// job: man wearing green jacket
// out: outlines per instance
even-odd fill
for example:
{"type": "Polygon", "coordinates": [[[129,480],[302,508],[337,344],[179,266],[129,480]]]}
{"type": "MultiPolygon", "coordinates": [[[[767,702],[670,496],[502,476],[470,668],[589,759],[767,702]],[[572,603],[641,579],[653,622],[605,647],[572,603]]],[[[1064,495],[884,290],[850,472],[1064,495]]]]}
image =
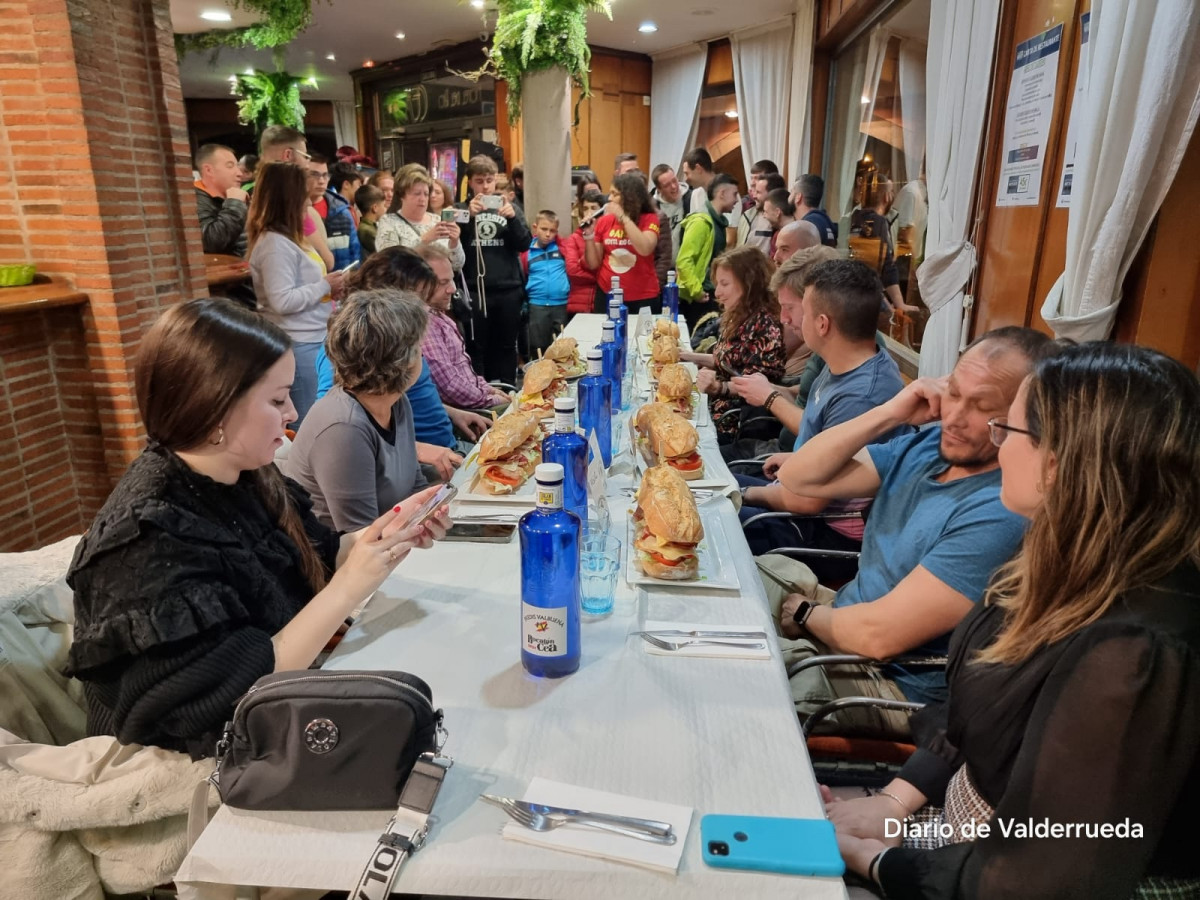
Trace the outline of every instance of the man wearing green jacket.
{"type": "Polygon", "coordinates": [[[722,174],[715,177],[708,187],[709,197],[705,210],[688,215],[681,224],[682,234],[676,262],[676,270],[681,302],[680,307],[691,331],[702,316],[719,308],[712,298],[713,288],[710,271],[712,260],[724,252],[726,245],[727,214],[733,210],[737,202],[737,184],[730,176],[722,174]]]}

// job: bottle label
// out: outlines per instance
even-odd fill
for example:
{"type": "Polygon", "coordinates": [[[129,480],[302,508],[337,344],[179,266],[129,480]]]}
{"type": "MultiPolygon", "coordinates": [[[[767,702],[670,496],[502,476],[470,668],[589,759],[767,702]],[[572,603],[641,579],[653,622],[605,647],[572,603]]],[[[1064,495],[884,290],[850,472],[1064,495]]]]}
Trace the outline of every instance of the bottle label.
{"type": "Polygon", "coordinates": [[[614,343],[616,339],[615,336],[615,329],[611,328],[603,328],[602,343],[614,343]]]}
{"type": "Polygon", "coordinates": [[[567,655],[567,607],[546,608],[528,604],[522,601],[522,646],[525,651],[538,657],[558,657],[567,655]]]}
{"type": "Polygon", "coordinates": [[[555,431],[558,433],[570,433],[574,430],[575,420],[575,416],[574,412],[568,411],[556,411],[555,416],[555,431]]]}
{"type": "Polygon", "coordinates": [[[588,375],[600,376],[603,372],[603,359],[588,359],[588,375]]]}
{"type": "Polygon", "coordinates": [[[539,509],[561,509],[563,505],[563,482],[552,484],[544,484],[538,481],[536,491],[536,504],[539,509]]]}

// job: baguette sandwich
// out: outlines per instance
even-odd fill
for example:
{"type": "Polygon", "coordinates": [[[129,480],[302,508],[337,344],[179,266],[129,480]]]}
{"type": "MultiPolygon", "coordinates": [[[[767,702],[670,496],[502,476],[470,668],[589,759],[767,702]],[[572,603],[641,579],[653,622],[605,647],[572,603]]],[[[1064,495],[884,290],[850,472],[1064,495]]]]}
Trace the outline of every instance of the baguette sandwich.
{"type": "Polygon", "coordinates": [[[477,461],[479,469],[478,486],[481,492],[493,494],[513,493],[525,483],[541,459],[541,441],[540,418],[537,413],[514,411],[499,418],[479,442],[477,461]]]}
{"type": "Polygon", "coordinates": [[[553,414],[555,399],[566,391],[566,383],[556,363],[549,359],[542,359],[532,363],[526,368],[521,392],[517,399],[517,411],[533,411],[543,414],[553,414]]]}
{"type": "Polygon", "coordinates": [[[659,373],[656,392],[656,401],[669,405],[680,416],[690,417],[693,410],[693,394],[695,386],[690,373],[684,365],[677,363],[670,363],[663,366],[659,373]]]}
{"type": "Polygon", "coordinates": [[[663,367],[668,364],[678,363],[680,359],[680,353],[677,340],[667,335],[657,334],[652,337],[650,348],[650,373],[652,378],[657,379],[663,367]]]}
{"type": "Polygon", "coordinates": [[[655,336],[662,334],[674,339],[678,340],[680,336],[680,332],[678,324],[666,318],[659,318],[655,320],[653,333],[655,336]]]}
{"type": "Polygon", "coordinates": [[[550,360],[556,364],[561,378],[571,378],[586,374],[586,364],[579,351],[577,339],[569,337],[558,337],[545,351],[543,359],[550,360]]]}
{"type": "Polygon", "coordinates": [[[663,465],[675,470],[686,480],[697,480],[704,476],[703,461],[697,449],[698,435],[692,424],[675,412],[667,403],[651,403],[640,408],[634,419],[639,451],[650,467],[663,465]]]}
{"type": "Polygon", "coordinates": [[[682,477],[674,470],[664,465],[646,470],[638,491],[637,506],[633,515],[636,559],[644,574],[652,578],[675,581],[695,580],[700,572],[696,546],[703,537],[703,530],[695,502],[682,477]]]}

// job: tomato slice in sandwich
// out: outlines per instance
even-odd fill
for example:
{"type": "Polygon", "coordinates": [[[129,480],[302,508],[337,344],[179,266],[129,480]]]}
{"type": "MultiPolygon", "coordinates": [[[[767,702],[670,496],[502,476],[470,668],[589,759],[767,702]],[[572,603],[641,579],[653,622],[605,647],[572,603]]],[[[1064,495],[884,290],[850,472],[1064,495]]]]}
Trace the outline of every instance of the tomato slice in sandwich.
{"type": "Polygon", "coordinates": [[[683,558],[672,560],[652,551],[647,551],[650,558],[655,562],[661,565],[672,567],[678,566],[682,561],[683,558]]]}
{"type": "Polygon", "coordinates": [[[695,451],[685,456],[666,459],[666,463],[673,468],[682,471],[695,471],[701,469],[703,465],[702,459],[698,452],[695,451]]]}
{"type": "Polygon", "coordinates": [[[509,474],[498,468],[492,468],[487,471],[486,475],[489,479],[499,483],[511,486],[519,485],[522,481],[520,476],[509,474]]]}

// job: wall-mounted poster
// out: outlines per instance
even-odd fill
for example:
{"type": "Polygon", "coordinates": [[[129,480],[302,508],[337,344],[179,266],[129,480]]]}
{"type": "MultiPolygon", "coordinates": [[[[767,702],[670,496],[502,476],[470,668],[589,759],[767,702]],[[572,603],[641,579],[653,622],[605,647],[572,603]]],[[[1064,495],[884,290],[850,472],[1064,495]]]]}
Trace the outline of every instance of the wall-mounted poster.
{"type": "Polygon", "coordinates": [[[996,206],[1038,206],[1055,95],[1063,26],[1060,24],[1017,45],[1013,73],[1006,106],[1002,148],[1003,153],[998,181],[996,206]]]}
{"type": "Polygon", "coordinates": [[[1090,64],[1089,54],[1090,22],[1090,12],[1082,14],[1080,21],[1081,46],[1079,55],[1076,82],[1072,103],[1064,151],[1063,170],[1060,179],[1056,207],[1069,207],[1074,177],[1074,162],[1076,154],[1078,138],[1078,122],[1088,89],[1090,64]]]}

